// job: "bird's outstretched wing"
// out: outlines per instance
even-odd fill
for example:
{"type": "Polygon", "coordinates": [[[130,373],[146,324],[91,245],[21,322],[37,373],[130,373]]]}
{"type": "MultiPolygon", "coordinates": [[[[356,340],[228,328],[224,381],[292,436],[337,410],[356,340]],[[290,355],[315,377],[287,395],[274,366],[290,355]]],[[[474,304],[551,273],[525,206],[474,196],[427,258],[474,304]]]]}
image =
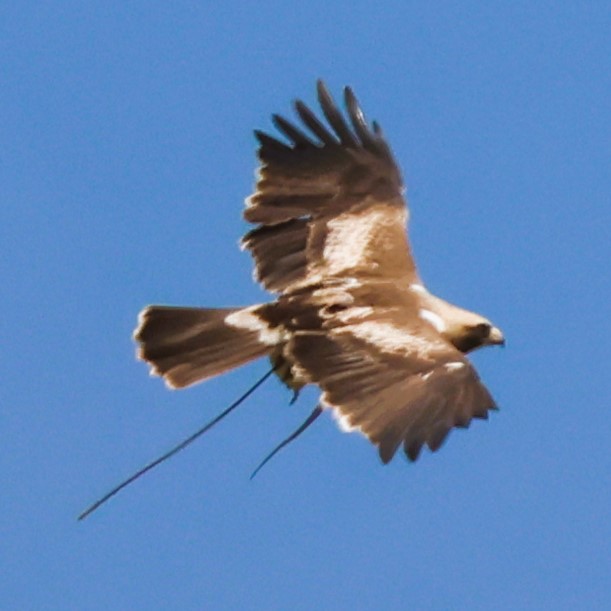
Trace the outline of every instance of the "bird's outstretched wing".
{"type": "Polygon", "coordinates": [[[255,132],[260,144],[258,155],[261,162],[255,192],[247,201],[244,219],[258,226],[244,236],[242,244],[255,258],[255,277],[270,291],[281,293],[333,279],[358,278],[400,278],[410,283],[418,279],[405,231],[407,212],[400,173],[379,126],[375,122],[369,127],[351,89],[344,90],[348,120],[343,116],[323,83],[318,81],[318,99],[328,127],[301,101],[294,102],[302,126],[298,127],[280,116],[273,115],[274,124],[289,141],[284,143],[262,132],[255,132]]]}
{"type": "Polygon", "coordinates": [[[415,316],[409,304],[401,302],[391,294],[399,295],[400,289],[388,283],[369,283],[366,296],[357,296],[362,289],[349,289],[351,298],[335,299],[331,307],[316,304],[316,292],[300,297],[282,296],[277,308],[285,307],[295,325],[285,349],[286,358],[293,364],[293,373],[301,379],[318,385],[322,389],[321,405],[334,409],[340,423],[348,429],[359,429],[372,443],[378,446],[381,459],[388,463],[401,443],[409,460],[416,460],[423,445],[427,444],[432,451],[438,450],[452,427],[466,427],[473,418],[487,418],[487,411],[496,408],[494,401],[466,357],[425,322],[415,316]]]}

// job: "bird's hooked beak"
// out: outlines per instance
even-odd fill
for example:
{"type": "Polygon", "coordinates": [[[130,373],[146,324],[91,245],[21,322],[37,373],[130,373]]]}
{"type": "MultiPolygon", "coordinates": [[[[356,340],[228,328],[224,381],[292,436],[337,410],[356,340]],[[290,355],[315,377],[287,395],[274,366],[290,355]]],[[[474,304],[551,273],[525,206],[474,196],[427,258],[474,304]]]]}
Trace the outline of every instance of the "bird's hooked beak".
{"type": "Polygon", "coordinates": [[[486,342],[490,345],[498,345],[505,346],[505,339],[503,334],[500,329],[496,327],[492,327],[490,331],[486,342]]]}

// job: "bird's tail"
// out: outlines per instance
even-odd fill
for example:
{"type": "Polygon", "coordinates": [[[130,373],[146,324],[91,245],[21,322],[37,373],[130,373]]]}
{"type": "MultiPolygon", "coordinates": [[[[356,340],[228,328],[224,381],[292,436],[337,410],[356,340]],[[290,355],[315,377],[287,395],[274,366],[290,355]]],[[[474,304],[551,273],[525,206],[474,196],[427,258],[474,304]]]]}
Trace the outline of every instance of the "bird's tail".
{"type": "Polygon", "coordinates": [[[162,376],[169,387],[182,388],[225,372],[271,352],[279,340],[279,332],[272,329],[256,315],[257,306],[245,308],[192,308],[161,306],[146,307],[139,315],[139,324],[134,333],[134,338],[140,345],[137,356],[151,365],[151,373],[162,376]]]}

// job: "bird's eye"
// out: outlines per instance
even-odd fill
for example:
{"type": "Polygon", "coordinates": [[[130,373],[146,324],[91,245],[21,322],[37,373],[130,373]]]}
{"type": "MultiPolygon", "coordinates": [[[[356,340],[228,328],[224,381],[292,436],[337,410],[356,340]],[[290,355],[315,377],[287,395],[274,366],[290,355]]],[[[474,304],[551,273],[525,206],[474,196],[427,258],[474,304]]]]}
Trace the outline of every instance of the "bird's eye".
{"type": "Polygon", "coordinates": [[[489,336],[491,329],[491,325],[487,323],[481,323],[477,325],[476,324],[475,330],[478,335],[483,338],[485,338],[489,336]]]}

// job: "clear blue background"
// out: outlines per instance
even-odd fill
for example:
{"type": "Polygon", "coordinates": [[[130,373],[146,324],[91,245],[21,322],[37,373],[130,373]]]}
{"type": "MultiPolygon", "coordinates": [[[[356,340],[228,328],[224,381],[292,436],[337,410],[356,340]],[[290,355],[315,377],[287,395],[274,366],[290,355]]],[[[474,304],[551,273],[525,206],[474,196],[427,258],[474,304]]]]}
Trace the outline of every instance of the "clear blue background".
{"type": "Polygon", "coordinates": [[[611,606],[610,193],[611,8],[608,2],[289,2],[203,2],[6,2],[0,10],[0,138],[1,408],[0,602],[6,609],[279,609],[591,609],[611,606]],[[422,274],[433,292],[488,316],[506,331],[508,347],[475,354],[476,366],[503,409],[489,421],[452,434],[443,450],[410,466],[401,457],[382,468],[374,450],[361,436],[341,434],[326,416],[250,483],[248,475],[261,457],[308,414],[316,398],[311,392],[289,408],[289,393],[274,380],[198,444],[134,485],[82,524],[75,516],[103,492],[218,412],[267,369],[263,361],[183,392],[170,392],[136,360],[130,336],[140,307],[152,302],[200,305],[250,304],[267,298],[251,281],[251,261],[236,245],[243,230],[242,200],[252,189],[255,164],[252,127],[270,128],[270,112],[289,112],[294,96],[314,103],[314,81],[321,75],[338,96],[344,83],[353,85],[369,117],[381,121],[405,174],[412,211],[411,235],[422,274]]]}

